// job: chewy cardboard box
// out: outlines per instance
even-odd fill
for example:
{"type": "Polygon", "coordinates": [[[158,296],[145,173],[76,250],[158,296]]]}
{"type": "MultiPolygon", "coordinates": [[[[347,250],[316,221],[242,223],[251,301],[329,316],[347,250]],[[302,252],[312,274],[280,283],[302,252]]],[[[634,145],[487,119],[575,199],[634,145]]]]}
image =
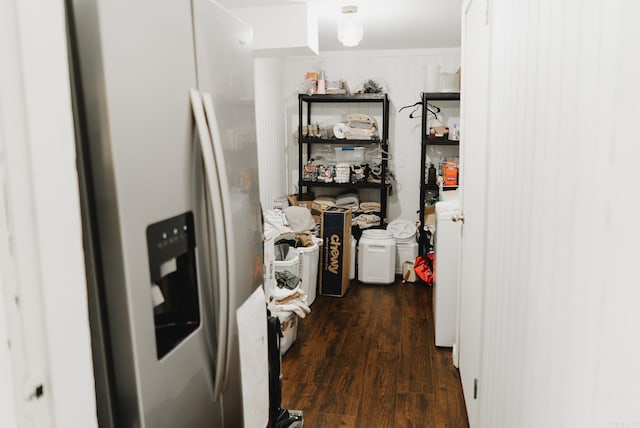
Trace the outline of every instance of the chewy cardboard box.
{"type": "Polygon", "coordinates": [[[352,214],[351,209],[338,207],[328,207],[322,214],[321,224],[322,250],[322,254],[320,266],[320,294],[325,295],[341,297],[346,293],[350,283],[349,277],[350,261],[350,242],[352,219],[352,214]]]}

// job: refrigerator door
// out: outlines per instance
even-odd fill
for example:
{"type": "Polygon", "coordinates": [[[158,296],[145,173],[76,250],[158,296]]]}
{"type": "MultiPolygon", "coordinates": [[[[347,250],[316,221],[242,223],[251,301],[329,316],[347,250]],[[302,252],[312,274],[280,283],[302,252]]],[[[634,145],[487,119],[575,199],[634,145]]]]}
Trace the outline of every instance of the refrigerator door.
{"type": "Polygon", "coordinates": [[[225,426],[239,426],[242,410],[237,323],[235,318],[236,310],[262,282],[262,224],[259,197],[257,155],[253,86],[253,58],[250,50],[251,29],[228,12],[208,0],[194,0],[194,19],[198,73],[198,87],[203,96],[217,164],[220,169],[225,214],[224,219],[226,226],[229,274],[229,310],[226,366],[222,400],[224,408],[225,426]]]}
{"type": "MultiPolygon", "coordinates": [[[[206,231],[210,225],[206,215],[201,153],[194,132],[194,118],[190,107],[189,91],[198,85],[195,58],[192,5],[188,0],[161,2],[146,0],[71,0],[70,5],[75,36],[72,42],[76,46],[81,127],[90,162],[96,237],[99,249],[96,263],[99,273],[98,285],[107,317],[109,371],[116,398],[116,427],[190,427],[219,426],[223,424],[221,402],[214,399],[214,381],[217,328],[213,311],[219,304],[220,294],[212,287],[216,264],[206,231]]],[[[245,240],[259,226],[249,223],[236,239],[245,240]]],[[[254,253],[246,253],[244,270],[252,270],[252,258],[254,253]]],[[[238,372],[228,383],[240,387],[238,372]]],[[[248,204],[238,205],[233,210],[244,211],[248,204]]],[[[239,201],[250,200],[245,191],[239,201]]],[[[224,38],[223,34],[208,34],[212,37],[224,38]]]]}

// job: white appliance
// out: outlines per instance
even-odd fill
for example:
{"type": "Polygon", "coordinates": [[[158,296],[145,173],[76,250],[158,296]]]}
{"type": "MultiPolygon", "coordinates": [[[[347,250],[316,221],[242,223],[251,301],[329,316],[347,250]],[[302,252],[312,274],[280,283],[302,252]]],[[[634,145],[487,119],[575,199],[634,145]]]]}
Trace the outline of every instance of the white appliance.
{"type": "Polygon", "coordinates": [[[459,200],[437,202],[435,207],[436,217],[435,248],[435,277],[433,289],[433,308],[436,346],[453,347],[456,338],[457,318],[458,286],[461,232],[461,223],[452,219],[460,215],[459,200]]]}
{"type": "Polygon", "coordinates": [[[242,427],[242,402],[236,310],[262,282],[262,225],[259,198],[250,28],[211,0],[70,0],[67,5],[71,57],[88,272],[92,338],[99,423],[101,427],[242,427]]]}

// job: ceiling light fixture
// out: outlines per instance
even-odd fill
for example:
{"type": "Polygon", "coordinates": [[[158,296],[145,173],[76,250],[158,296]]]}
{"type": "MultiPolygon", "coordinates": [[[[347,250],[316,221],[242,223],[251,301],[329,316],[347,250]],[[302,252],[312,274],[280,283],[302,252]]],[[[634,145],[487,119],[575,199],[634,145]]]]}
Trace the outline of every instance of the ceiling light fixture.
{"type": "Polygon", "coordinates": [[[362,39],[363,35],[363,26],[356,14],[358,10],[357,6],[343,6],[341,9],[341,15],[338,24],[338,37],[342,44],[349,47],[357,46],[362,39]]]}

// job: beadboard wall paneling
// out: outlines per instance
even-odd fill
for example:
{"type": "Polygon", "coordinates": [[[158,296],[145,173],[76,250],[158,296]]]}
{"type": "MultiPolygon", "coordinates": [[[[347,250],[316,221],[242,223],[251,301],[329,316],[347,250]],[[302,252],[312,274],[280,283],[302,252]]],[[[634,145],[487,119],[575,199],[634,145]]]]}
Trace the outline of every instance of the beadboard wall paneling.
{"type": "Polygon", "coordinates": [[[287,174],[286,141],[284,124],[283,81],[282,77],[283,67],[283,60],[279,58],[256,58],[254,62],[255,78],[256,130],[258,145],[258,158],[260,189],[260,198],[263,209],[272,209],[275,199],[287,194],[287,174]]]}
{"type": "MultiPolygon", "coordinates": [[[[297,134],[298,115],[297,94],[301,91],[306,72],[321,69],[325,71],[328,80],[346,79],[354,90],[369,78],[383,84],[390,97],[389,144],[392,158],[389,163],[391,170],[395,173],[397,181],[393,194],[388,201],[388,219],[401,218],[416,221],[419,206],[420,152],[420,119],[409,119],[410,108],[398,113],[399,109],[403,106],[412,104],[420,100],[420,93],[425,89],[426,69],[428,64],[439,64],[442,72],[456,72],[460,64],[460,48],[445,49],[394,51],[375,51],[346,54],[342,52],[324,53],[318,57],[288,58],[284,60],[284,94],[288,148],[287,152],[290,175],[288,189],[290,193],[297,191],[298,162],[297,157],[297,134]]],[[[445,148],[436,155],[449,158],[453,153],[452,148],[445,148]]]]}
{"type": "Polygon", "coordinates": [[[640,229],[637,225],[640,202],[637,190],[637,161],[640,157],[639,145],[619,125],[638,121],[639,64],[626,55],[639,49],[640,31],[632,23],[640,20],[640,7],[632,1],[523,1],[493,0],[490,5],[491,57],[487,213],[487,243],[482,371],[479,383],[479,427],[640,427],[640,373],[639,284],[634,267],[640,254],[640,229]]]}

